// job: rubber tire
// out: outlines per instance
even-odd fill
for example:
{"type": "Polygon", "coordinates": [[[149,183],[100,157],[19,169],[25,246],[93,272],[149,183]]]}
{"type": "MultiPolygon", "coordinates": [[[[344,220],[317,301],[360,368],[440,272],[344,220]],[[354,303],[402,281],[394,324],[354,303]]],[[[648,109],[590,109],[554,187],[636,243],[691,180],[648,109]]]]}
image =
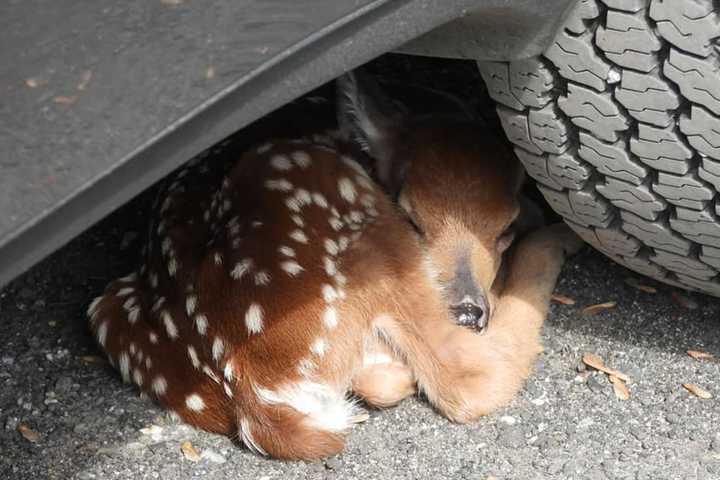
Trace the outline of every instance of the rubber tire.
{"type": "Polygon", "coordinates": [[[583,239],[614,260],[632,270],[676,286],[720,296],[720,68],[720,4],[711,0],[579,0],[542,57],[512,62],[479,62],[479,68],[492,98],[499,104],[497,110],[508,139],[516,145],[515,151],[549,203],[583,239]]]}

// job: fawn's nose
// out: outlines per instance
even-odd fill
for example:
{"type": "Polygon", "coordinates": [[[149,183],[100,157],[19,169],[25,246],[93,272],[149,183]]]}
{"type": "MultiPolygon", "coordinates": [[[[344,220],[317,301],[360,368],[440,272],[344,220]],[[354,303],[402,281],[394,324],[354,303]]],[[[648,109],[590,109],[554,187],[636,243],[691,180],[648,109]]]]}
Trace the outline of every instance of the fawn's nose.
{"type": "Polygon", "coordinates": [[[489,318],[489,309],[485,297],[472,298],[467,296],[458,304],[452,305],[451,309],[455,317],[455,321],[459,325],[475,329],[479,333],[483,332],[487,326],[489,318]]]}

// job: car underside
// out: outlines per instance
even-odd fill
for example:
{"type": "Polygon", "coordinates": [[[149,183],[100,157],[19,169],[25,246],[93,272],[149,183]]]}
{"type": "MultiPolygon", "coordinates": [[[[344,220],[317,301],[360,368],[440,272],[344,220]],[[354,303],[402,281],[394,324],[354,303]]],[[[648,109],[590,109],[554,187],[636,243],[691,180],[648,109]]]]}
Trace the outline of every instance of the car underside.
{"type": "Polygon", "coordinates": [[[586,0],[537,2],[516,0],[325,2],[216,2],[210,10],[188,2],[166,0],[151,4],[144,2],[97,2],[82,6],[65,3],[22,2],[0,6],[4,100],[0,105],[4,126],[0,133],[0,285],[5,283],[197,154],[267,114],[349,70],[389,51],[476,61],[509,140],[546,200],[587,242],[626,267],[670,284],[715,295],[720,294],[720,225],[716,189],[720,187],[720,79],[717,40],[720,27],[717,5],[711,1],[586,0]]]}

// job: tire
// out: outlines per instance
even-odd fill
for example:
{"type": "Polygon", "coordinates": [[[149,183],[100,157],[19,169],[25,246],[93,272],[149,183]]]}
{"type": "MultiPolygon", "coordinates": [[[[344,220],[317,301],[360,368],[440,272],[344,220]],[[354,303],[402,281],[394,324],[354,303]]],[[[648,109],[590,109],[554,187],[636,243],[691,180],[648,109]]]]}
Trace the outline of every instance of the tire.
{"type": "Polygon", "coordinates": [[[720,297],[720,67],[720,4],[711,0],[579,0],[543,57],[507,63],[479,61],[479,68],[492,98],[499,104],[497,110],[506,135],[547,201],[585,241],[627,268],[670,284],[720,297]]]}

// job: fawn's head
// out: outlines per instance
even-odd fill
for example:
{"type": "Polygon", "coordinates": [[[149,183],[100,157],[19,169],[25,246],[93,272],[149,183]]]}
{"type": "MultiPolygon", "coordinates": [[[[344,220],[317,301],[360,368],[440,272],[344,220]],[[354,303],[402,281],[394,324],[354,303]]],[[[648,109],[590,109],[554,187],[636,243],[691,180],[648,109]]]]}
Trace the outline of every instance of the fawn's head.
{"type": "Polygon", "coordinates": [[[425,248],[428,273],[432,275],[441,289],[457,322],[481,330],[486,326],[492,309],[488,294],[497,275],[504,251],[510,246],[514,237],[514,223],[520,212],[519,192],[524,178],[523,170],[512,154],[487,127],[468,117],[413,117],[384,95],[372,80],[360,74],[349,74],[339,80],[339,119],[342,132],[370,156],[373,161],[377,177],[407,216],[417,232],[425,248]]]}

